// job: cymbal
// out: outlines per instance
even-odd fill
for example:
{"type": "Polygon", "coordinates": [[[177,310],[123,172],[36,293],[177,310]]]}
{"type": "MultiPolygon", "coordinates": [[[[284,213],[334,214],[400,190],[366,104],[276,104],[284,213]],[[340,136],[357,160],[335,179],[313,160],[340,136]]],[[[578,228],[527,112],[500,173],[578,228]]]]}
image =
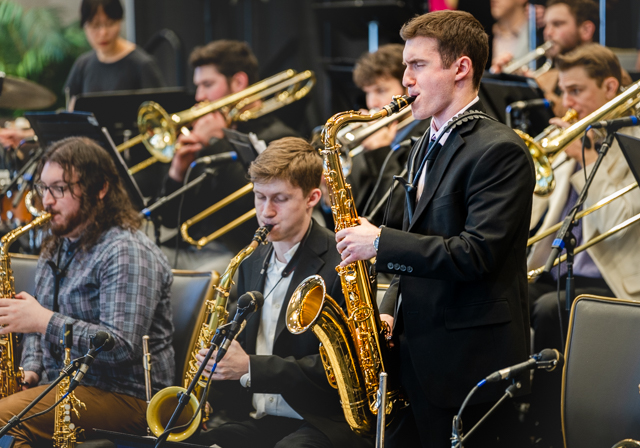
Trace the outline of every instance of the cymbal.
{"type": "Polygon", "coordinates": [[[2,87],[0,91],[0,108],[33,110],[34,109],[42,109],[50,106],[54,104],[56,100],[56,95],[48,89],[34,82],[28,80],[6,75],[3,81],[0,80],[2,87]]]}

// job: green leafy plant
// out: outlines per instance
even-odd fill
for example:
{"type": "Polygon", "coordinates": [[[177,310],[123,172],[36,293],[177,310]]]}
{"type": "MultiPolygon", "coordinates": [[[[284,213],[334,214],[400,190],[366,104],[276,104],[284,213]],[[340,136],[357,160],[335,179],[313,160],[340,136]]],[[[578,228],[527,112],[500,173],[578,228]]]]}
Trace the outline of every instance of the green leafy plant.
{"type": "MultiPolygon", "coordinates": [[[[31,8],[26,9],[12,1],[2,0],[0,4],[0,70],[10,75],[31,80],[52,90],[59,97],[55,105],[51,106],[51,110],[64,106],[63,86],[72,64],[79,55],[90,49],[85,36],[77,21],[67,26],[62,26],[58,10],[49,7],[31,8]]],[[[21,111],[12,111],[14,115],[21,111]]]]}

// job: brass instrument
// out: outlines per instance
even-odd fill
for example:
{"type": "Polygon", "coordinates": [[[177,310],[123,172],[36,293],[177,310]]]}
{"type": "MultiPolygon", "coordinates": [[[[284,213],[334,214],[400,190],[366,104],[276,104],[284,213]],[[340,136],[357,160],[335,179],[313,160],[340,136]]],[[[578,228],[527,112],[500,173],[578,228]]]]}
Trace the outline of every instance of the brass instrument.
{"type": "Polygon", "coordinates": [[[640,442],[637,441],[632,439],[625,439],[615,444],[612,448],[640,448],[640,442]]]}
{"type": "Polygon", "coordinates": [[[253,188],[253,184],[249,183],[191,218],[182,223],[180,227],[181,235],[184,241],[200,249],[210,242],[223,235],[252,218],[256,216],[256,212],[255,208],[249,211],[207,236],[201,238],[197,241],[192,238],[188,233],[188,229],[195,224],[199,222],[245,195],[251,192],[253,188]]]}
{"type": "MultiPolygon", "coordinates": [[[[520,58],[510,63],[503,67],[502,73],[508,74],[512,74],[527,67],[529,63],[546,55],[546,52],[554,46],[554,42],[548,41],[520,58]]],[[[552,62],[548,57],[544,64],[533,73],[533,77],[536,78],[550,69],[552,65],[552,62]]]]}
{"type": "Polygon", "coordinates": [[[117,146],[118,151],[121,152],[141,142],[153,156],[129,169],[129,174],[134,174],[156,162],[167,163],[171,161],[176,149],[177,132],[187,133],[186,126],[205,115],[219,110],[225,114],[228,124],[239,121],[243,122],[257,118],[305,97],[316,82],[314,72],[308,70],[298,74],[293,70],[289,69],[252,85],[241,91],[224,97],[215,101],[203,101],[184,111],[169,115],[159,104],[151,101],[142,103],[138,112],[138,123],[139,135],[117,146]],[[260,100],[259,106],[252,105],[260,100]]]}
{"type": "MultiPolygon", "coordinates": [[[[606,232],[599,235],[574,249],[574,255],[579,253],[598,243],[612,235],[624,229],[640,220],[640,213],[615,226],[606,232]]],[[[544,266],[530,271],[527,273],[529,283],[533,280],[544,272],[544,266]]],[[[553,265],[554,266],[566,261],[566,254],[556,259],[553,265]]]]}
{"type": "MultiPolygon", "coordinates": [[[[21,390],[22,383],[24,378],[24,372],[22,368],[18,366],[19,360],[15,359],[16,348],[17,344],[17,335],[9,333],[4,335],[0,335],[0,399],[8,396],[21,390]]],[[[15,294],[14,280],[9,251],[10,246],[18,237],[39,226],[46,224],[53,216],[48,213],[43,213],[28,224],[13,230],[3,236],[0,240],[0,297],[7,298],[13,298],[15,294]]]]}
{"type": "Polygon", "coordinates": [[[539,142],[540,150],[548,157],[558,153],[584,133],[591,124],[597,121],[613,119],[624,115],[640,101],[640,80],[632,84],[621,93],[601,107],[584,118],[575,123],[563,131],[560,135],[550,138],[544,138],[539,142]]]}
{"type": "MultiPolygon", "coordinates": [[[[638,183],[635,182],[602,199],[589,208],[578,213],[575,218],[576,220],[588,215],[627,193],[632,190],[638,187],[638,183]]],[[[558,231],[562,225],[562,221],[537,235],[528,239],[527,246],[528,247],[558,231]]]]}
{"type": "MultiPolygon", "coordinates": [[[[534,169],[536,177],[536,184],[534,190],[534,194],[544,197],[550,195],[555,188],[555,180],[552,167],[553,157],[546,154],[540,147],[540,142],[545,139],[555,138],[562,135],[563,128],[555,125],[550,125],[534,138],[523,132],[517,129],[513,129],[524,141],[529,150],[534,162],[534,169]]],[[[577,119],[578,113],[574,110],[570,108],[562,118],[563,121],[568,123],[573,122],[577,119]]]]}
{"type": "MultiPolygon", "coordinates": [[[[228,319],[228,312],[226,307],[230,289],[233,283],[233,277],[242,262],[253,253],[260,244],[266,244],[266,239],[273,226],[265,226],[257,229],[251,243],[236,255],[230,262],[215,289],[214,298],[204,303],[205,316],[197,339],[191,351],[191,357],[184,378],[184,387],[173,386],[164,389],[155,394],[149,403],[146,416],[148,425],[152,433],[158,437],[165,431],[165,427],[178,403],[177,394],[185,392],[189,385],[194,379],[198,369],[196,354],[202,349],[208,349],[218,327],[225,324],[228,319]]],[[[203,416],[195,413],[206,387],[207,379],[201,376],[191,396],[188,407],[181,415],[177,423],[178,426],[185,424],[195,415],[193,422],[189,427],[178,433],[171,432],[167,441],[182,441],[191,436],[199,426],[203,416]]]]}
{"type": "MultiPolygon", "coordinates": [[[[71,417],[72,413],[76,415],[76,418],[80,418],[79,409],[86,409],[86,405],[78,399],[73,391],[66,396],[70,383],[70,376],[65,376],[59,383],[56,392],[55,402],[58,402],[64,395],[64,399],[55,407],[54,430],[52,438],[54,448],[75,448],[78,436],[84,431],[71,422],[71,417]]],[[[67,323],[65,326],[65,332],[63,341],[64,347],[64,367],[68,366],[71,362],[70,354],[72,343],[72,324],[67,323]]]]}
{"type": "MultiPolygon", "coordinates": [[[[307,278],[297,287],[288,304],[286,323],[290,333],[299,334],[311,328],[320,341],[320,353],[329,382],[339,393],[346,421],[355,432],[362,435],[372,435],[376,429],[376,415],[380,411],[377,397],[379,385],[378,380],[380,372],[387,372],[386,338],[389,328],[381,323],[365,261],[357,261],[345,267],[336,267],[341,280],[343,294],[346,302],[347,315],[327,293],[324,281],[318,275],[307,278]]],[[[325,166],[324,175],[330,195],[336,231],[359,225],[359,218],[354,204],[350,185],[345,181],[340,160],[340,144],[335,142],[337,133],[342,126],[351,122],[367,122],[379,119],[398,112],[411,104],[413,97],[397,97],[379,112],[369,115],[354,111],[339,113],[329,119],[322,133],[324,148],[321,152],[325,166]]],[[[388,392],[387,407],[382,411],[391,416],[401,402],[398,388],[391,385],[388,392]]]]}

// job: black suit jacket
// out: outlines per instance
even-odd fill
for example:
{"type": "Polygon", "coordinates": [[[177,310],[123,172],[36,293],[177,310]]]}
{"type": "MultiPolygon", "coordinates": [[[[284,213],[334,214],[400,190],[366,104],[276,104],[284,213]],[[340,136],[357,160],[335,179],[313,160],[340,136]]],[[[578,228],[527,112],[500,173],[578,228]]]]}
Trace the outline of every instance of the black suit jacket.
{"type": "MultiPolygon", "coordinates": [[[[335,268],[340,262],[340,256],[335,247],[335,234],[312,220],[310,232],[304,244],[299,247],[300,255],[278,318],[272,355],[255,355],[256,341],[261,315],[259,311],[249,316],[244,332],[239,335],[238,340],[250,356],[251,386],[249,393],[237,385],[237,381],[229,385],[237,390],[236,399],[245,399],[249,410],[252,393],[266,393],[281,394],[288,404],[309,423],[324,433],[336,447],[352,446],[357,447],[370,446],[370,442],[354,433],[345,421],[337,391],[329,385],[319,354],[319,341],[311,330],[299,335],[292,335],[285,326],[286,309],[292,293],[305,278],[314,274],[320,275],[325,280],[327,293],[344,307],[341,285],[335,268]]],[[[263,291],[266,274],[261,274],[266,258],[270,256],[272,244],[258,247],[250,258],[244,261],[239,270],[238,295],[253,290],[263,291]]]]}
{"type": "MultiPolygon", "coordinates": [[[[488,119],[480,119],[466,122],[452,131],[432,165],[411,222],[405,213],[404,231],[382,228],[376,264],[377,271],[397,273],[380,307],[382,313],[393,314],[399,308],[396,326],[406,339],[412,363],[425,395],[416,399],[425,399],[442,408],[457,408],[475,384],[494,371],[528,359],[529,323],[527,300],[526,247],[534,184],[533,164],[527,148],[516,134],[504,125],[488,119]],[[399,291],[402,298],[399,307],[396,300],[399,291]]],[[[498,384],[482,387],[471,402],[493,401],[503,394],[505,385],[498,384]]],[[[471,107],[477,111],[482,106],[477,104],[471,107]]]]}

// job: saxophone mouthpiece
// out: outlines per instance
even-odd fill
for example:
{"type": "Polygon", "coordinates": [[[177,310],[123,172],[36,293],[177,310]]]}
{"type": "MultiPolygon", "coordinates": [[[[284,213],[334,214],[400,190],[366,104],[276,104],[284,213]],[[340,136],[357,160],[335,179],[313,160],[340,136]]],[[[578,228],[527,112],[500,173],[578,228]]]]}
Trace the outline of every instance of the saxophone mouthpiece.
{"type": "Polygon", "coordinates": [[[394,96],[393,101],[384,107],[388,112],[387,116],[391,115],[398,112],[402,109],[410,105],[416,98],[406,95],[401,96],[394,96]]]}

